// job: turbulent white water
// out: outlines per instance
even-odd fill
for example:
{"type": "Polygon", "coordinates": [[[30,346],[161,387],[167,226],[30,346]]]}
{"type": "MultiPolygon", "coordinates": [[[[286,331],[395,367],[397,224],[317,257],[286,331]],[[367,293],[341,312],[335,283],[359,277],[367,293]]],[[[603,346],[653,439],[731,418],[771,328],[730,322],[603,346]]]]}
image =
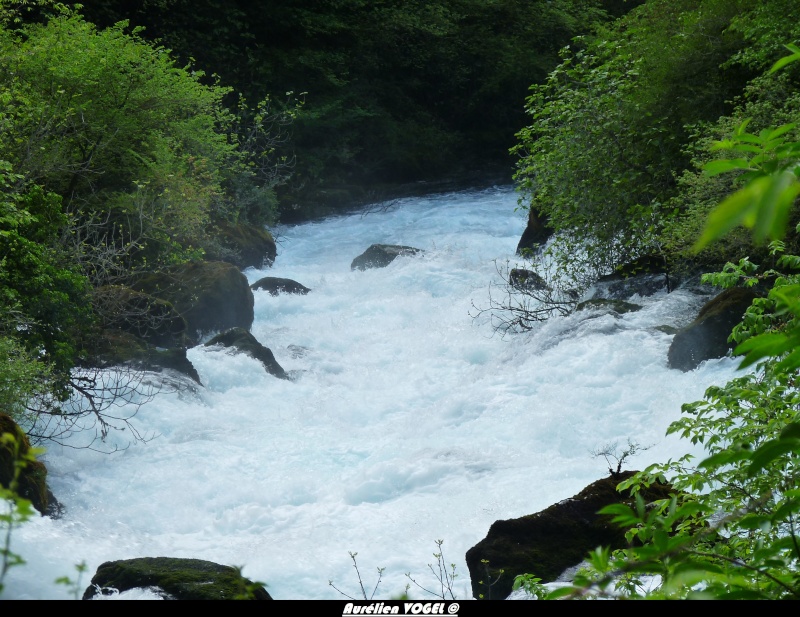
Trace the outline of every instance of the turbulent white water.
{"type": "MultiPolygon", "coordinates": [[[[700,399],[708,385],[726,382],[736,371],[732,359],[711,360],[689,374],[666,368],[670,336],[655,327],[688,323],[699,305],[697,297],[684,290],[643,299],[641,312],[588,319],[585,313],[552,320],[534,332],[498,337],[485,317],[474,319],[472,305],[488,306],[488,285],[499,278],[495,262],[511,259],[526,223],[510,187],[401,200],[389,211],[349,215],[279,230],[279,254],[272,269],[245,272],[251,283],[264,276],[289,277],[312,289],[308,295],[273,296],[256,290],[253,333],[297,379],[291,382],[271,377],[255,359],[201,346],[188,352],[205,386],[195,395],[164,395],[142,408],[131,422],[141,433],[157,437],[111,455],[80,449],[51,447],[45,456],[51,489],[66,509],[63,519],[37,518],[14,532],[12,549],[28,562],[8,572],[4,599],[67,599],[70,589],[53,581],[63,575],[76,579],[75,563],[87,564],[80,591],[104,561],[150,556],[190,557],[242,567],[245,577],[265,583],[275,599],[344,599],[328,582],[357,599],[362,596],[349,552],[354,553],[369,594],[385,567],[376,598],[397,597],[408,582],[406,572],[427,586],[437,584],[428,569],[441,539],[446,562],[456,564],[455,594],[463,600],[472,597],[464,552],[484,538],[492,522],[534,513],[572,495],[607,473],[606,462],[589,454],[601,446],[630,439],[651,447],[630,462],[634,469],[684,453],[690,445],[664,434],[669,423],[679,417],[681,404],[700,399]],[[422,256],[396,259],[384,269],[351,272],[350,261],[373,243],[405,244],[426,250],[422,256]]],[[[128,433],[114,433],[110,440],[126,446],[128,433]]],[[[411,596],[426,597],[412,585],[411,596]]]]}

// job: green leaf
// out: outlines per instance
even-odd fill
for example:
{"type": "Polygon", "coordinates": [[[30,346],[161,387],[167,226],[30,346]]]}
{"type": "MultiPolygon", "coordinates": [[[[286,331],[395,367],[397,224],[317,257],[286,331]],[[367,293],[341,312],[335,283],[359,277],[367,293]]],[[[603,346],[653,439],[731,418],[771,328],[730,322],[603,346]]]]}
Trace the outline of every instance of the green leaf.
{"type": "Polygon", "coordinates": [[[545,597],[546,600],[557,600],[574,594],[578,594],[583,591],[580,587],[570,586],[566,586],[564,587],[556,588],[548,593],[545,597]]]}
{"type": "Polygon", "coordinates": [[[779,438],[781,439],[800,438],[800,423],[793,422],[788,424],[781,430],[779,438]]]}
{"type": "Polygon", "coordinates": [[[711,161],[704,166],[703,169],[707,175],[712,176],[738,169],[751,169],[748,160],[743,158],[739,158],[737,159],[723,159],[711,161]]]}
{"type": "Polygon", "coordinates": [[[800,60],[800,48],[792,44],[788,44],[784,46],[794,53],[788,56],[786,56],[778,60],[772,67],[769,72],[770,74],[775,72],[781,69],[787,65],[793,62],[800,60]]]}
{"type": "Polygon", "coordinates": [[[753,218],[756,212],[759,197],[758,193],[751,185],[738,191],[727,198],[710,213],[707,219],[705,227],[700,237],[693,247],[693,252],[698,252],[712,242],[721,238],[734,228],[753,218]]]}
{"type": "Polygon", "coordinates": [[[706,469],[713,468],[748,459],[750,458],[752,454],[749,450],[743,449],[725,449],[701,461],[698,466],[701,469],[706,469]]]}
{"type": "Polygon", "coordinates": [[[765,443],[754,452],[751,463],[747,471],[749,477],[753,477],[768,465],[782,456],[791,452],[800,452],[800,438],[793,438],[771,440],[765,443]]]}

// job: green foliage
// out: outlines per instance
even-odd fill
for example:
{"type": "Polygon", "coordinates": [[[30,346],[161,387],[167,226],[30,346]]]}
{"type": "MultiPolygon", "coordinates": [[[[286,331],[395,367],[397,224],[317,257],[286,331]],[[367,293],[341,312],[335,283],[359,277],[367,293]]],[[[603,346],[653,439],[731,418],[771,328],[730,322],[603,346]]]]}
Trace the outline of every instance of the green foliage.
{"type": "Polygon", "coordinates": [[[279,149],[285,156],[298,155],[291,180],[279,189],[285,214],[289,215],[297,204],[347,204],[369,198],[388,183],[438,179],[493,165],[508,173],[507,150],[525,119],[521,104],[531,81],[540,82],[558,61],[558,50],[574,36],[610,19],[601,0],[389,0],[378,2],[363,0],[274,0],[268,3],[245,0],[233,4],[219,0],[166,0],[135,5],[101,1],[86,4],[88,20],[107,26],[123,19],[146,27],[145,34],[170,47],[181,59],[218,76],[250,100],[260,100],[267,93],[304,92],[305,104],[294,125],[291,147],[279,149]]]}
{"type": "MultiPolygon", "coordinates": [[[[637,498],[635,507],[619,504],[601,510],[626,530],[629,547],[612,553],[600,547],[589,556],[590,565],[577,576],[572,585],[549,593],[546,598],[588,597],[675,599],[800,599],[800,539],[796,523],[800,514],[800,467],[800,392],[797,388],[800,353],[800,281],[797,274],[800,257],[785,253],[784,237],[789,215],[798,195],[798,141],[790,137],[791,123],[747,134],[744,122],[729,140],[717,143],[720,148],[742,155],[734,159],[723,159],[706,165],[707,174],[736,173],[743,186],[711,213],[699,246],[725,236],[736,224],[752,228],[757,240],[774,239],[769,248],[775,267],[762,270],[747,258],[729,264],[719,273],[705,277],[705,281],[726,286],[772,283],[768,297],[755,301],[730,337],[739,344],[733,353],[744,356],[740,366],[752,370],[722,386],[708,388],[703,401],[682,405],[682,418],[672,423],[667,431],[703,448],[706,456],[696,463],[693,454],[650,467],[619,484],[619,491],[630,491],[637,498]],[[669,482],[675,492],[670,498],[646,505],[640,491],[656,482],[669,482]]],[[[800,59],[796,46],[788,47],[792,54],[772,67],[776,71],[800,59]]]]}
{"type": "Polygon", "coordinates": [[[515,591],[522,589],[527,595],[537,599],[544,599],[548,592],[547,588],[541,583],[541,579],[530,574],[523,574],[516,577],[515,578],[512,589],[515,591]]]}
{"type": "MultiPolygon", "coordinates": [[[[0,320],[0,334],[18,340],[32,357],[38,356],[36,361],[48,363],[63,376],[69,369],[78,350],[76,332],[87,325],[90,318],[87,306],[87,281],[58,241],[67,224],[67,218],[61,213],[61,201],[55,194],[45,192],[39,185],[29,185],[22,189],[18,188],[22,176],[10,172],[10,164],[0,159],[0,292],[0,305],[3,309],[3,316],[0,320]]],[[[35,361],[21,363],[20,367],[34,366],[35,361]]],[[[44,375],[47,370],[29,372],[44,375]]],[[[8,355],[20,357],[25,352],[8,355]]],[[[31,388],[22,388],[30,394],[31,388]]]]}
{"type": "Polygon", "coordinates": [[[515,176],[521,191],[520,205],[538,211],[559,234],[555,254],[568,270],[583,267],[601,275],[643,254],[657,254],[663,251],[662,233],[675,209],[666,205],[677,190],[674,174],[690,165],[685,146],[691,135],[689,124],[719,118],[727,103],[746,84],[746,76],[719,67],[741,47],[741,39],[726,33],[732,18],[754,3],[708,0],[701,2],[654,0],[641,5],[598,34],[577,39],[562,52],[562,62],[542,85],[534,85],[525,105],[532,123],[517,134],[519,144],[511,150],[520,157],[515,176]]]}

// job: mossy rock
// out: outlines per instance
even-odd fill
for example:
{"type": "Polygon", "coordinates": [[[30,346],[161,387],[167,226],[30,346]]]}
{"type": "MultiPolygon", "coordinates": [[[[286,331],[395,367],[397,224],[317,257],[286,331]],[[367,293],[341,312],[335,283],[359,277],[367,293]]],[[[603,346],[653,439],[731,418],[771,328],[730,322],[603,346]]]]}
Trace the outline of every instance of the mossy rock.
{"type": "Polygon", "coordinates": [[[745,312],[752,302],[759,294],[751,288],[731,288],[724,291],[703,306],[694,322],[676,332],[668,352],[668,366],[686,372],[694,369],[707,360],[726,356],[735,345],[727,340],[733,329],[741,320],[745,312]]]}
{"type": "Polygon", "coordinates": [[[596,298],[579,303],[576,307],[576,311],[595,309],[607,309],[618,314],[623,314],[640,310],[642,307],[639,305],[625,301],[612,299],[600,298],[596,298]]]}
{"type": "Polygon", "coordinates": [[[271,600],[271,596],[262,586],[244,578],[237,568],[197,559],[160,557],[131,559],[106,562],[100,565],[83,595],[83,600],[90,600],[100,594],[110,595],[115,592],[123,592],[138,588],[151,589],[167,600],[236,600],[240,599],[271,600]]]}
{"type": "Polygon", "coordinates": [[[206,257],[213,261],[226,261],[243,270],[250,267],[260,269],[271,266],[275,261],[277,254],[276,244],[271,234],[264,228],[241,223],[217,222],[217,237],[224,250],[215,252],[212,248],[206,248],[206,257]]]}
{"type": "Polygon", "coordinates": [[[130,285],[134,288],[170,302],[186,320],[189,335],[196,340],[207,334],[224,331],[230,328],[239,327],[249,330],[254,320],[254,298],[246,277],[235,265],[225,262],[196,261],[144,276],[130,285]]]}
{"type": "MultiPolygon", "coordinates": [[[[17,479],[17,494],[30,501],[32,506],[43,515],[57,514],[60,510],[60,506],[57,502],[48,488],[46,480],[47,474],[46,466],[39,460],[27,462],[17,479]]],[[[0,435],[7,433],[11,434],[16,441],[20,457],[30,453],[31,447],[28,437],[24,432],[8,414],[0,412],[0,435]]],[[[16,458],[14,448],[9,444],[0,441],[0,485],[8,489],[14,477],[16,458]]]]}
{"type": "MultiPolygon", "coordinates": [[[[626,546],[624,531],[610,521],[612,517],[598,514],[599,510],[608,505],[618,503],[633,504],[633,500],[616,490],[617,484],[637,472],[630,471],[612,475],[592,483],[572,498],[566,499],[538,513],[515,519],[499,520],[492,524],[486,537],[466,552],[466,560],[472,583],[473,596],[478,599],[505,599],[511,592],[515,577],[521,574],[533,574],[545,582],[553,582],[566,570],[581,563],[591,551],[601,545],[617,549],[626,546]],[[480,582],[495,581],[489,586],[480,582]]],[[[667,484],[655,484],[641,494],[647,502],[668,497],[672,489],[667,484]]]]}

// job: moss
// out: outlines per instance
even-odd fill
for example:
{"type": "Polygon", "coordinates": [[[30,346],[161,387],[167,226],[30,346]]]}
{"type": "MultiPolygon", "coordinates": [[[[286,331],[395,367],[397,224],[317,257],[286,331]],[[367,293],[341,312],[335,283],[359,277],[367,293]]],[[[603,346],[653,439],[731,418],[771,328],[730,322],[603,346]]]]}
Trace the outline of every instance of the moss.
{"type": "Polygon", "coordinates": [[[222,249],[217,252],[207,248],[206,255],[209,260],[216,260],[229,262],[241,269],[252,267],[259,269],[272,265],[276,259],[277,251],[276,244],[272,236],[266,229],[241,223],[235,224],[224,222],[218,222],[216,233],[222,249]]]}
{"type": "Polygon", "coordinates": [[[607,308],[619,314],[638,311],[642,308],[640,305],[620,300],[598,298],[579,303],[576,307],[576,311],[591,309],[596,309],[607,308]]]}
{"type": "Polygon", "coordinates": [[[243,577],[237,568],[197,559],[159,557],[153,558],[146,557],[133,559],[106,562],[100,565],[89,586],[84,592],[83,599],[91,599],[99,593],[110,594],[114,590],[121,592],[139,588],[154,588],[162,591],[166,599],[189,600],[235,600],[240,599],[271,600],[271,597],[263,587],[243,577]]]}

